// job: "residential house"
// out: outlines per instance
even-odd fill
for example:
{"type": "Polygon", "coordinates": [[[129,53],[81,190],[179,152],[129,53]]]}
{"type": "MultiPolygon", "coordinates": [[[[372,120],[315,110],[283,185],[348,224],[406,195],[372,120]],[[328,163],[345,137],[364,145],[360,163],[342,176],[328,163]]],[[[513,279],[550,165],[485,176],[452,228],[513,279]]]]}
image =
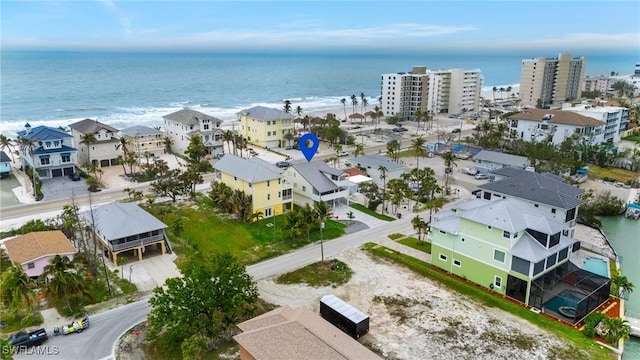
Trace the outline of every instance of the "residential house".
{"type": "Polygon", "coordinates": [[[609,298],[610,280],[582,269],[571,262],[571,254],[580,247],[580,242],[573,238],[578,208],[582,201],[578,196],[584,191],[564,183],[561,178],[551,174],[543,174],[511,168],[495,170],[500,177],[494,182],[481,185],[477,197],[456,206],[453,210],[439,213],[431,224],[432,264],[442,269],[570,323],[576,323],[609,298]]]}
{"type": "Polygon", "coordinates": [[[585,116],[576,112],[556,110],[540,109],[527,109],[523,112],[509,116],[509,126],[511,131],[515,131],[518,137],[524,141],[543,142],[550,142],[556,145],[560,144],[566,139],[575,134],[579,134],[583,139],[591,144],[598,144],[605,141],[606,123],[589,116],[585,116]]]}
{"type": "Polygon", "coordinates": [[[506,167],[512,167],[520,169],[526,169],[529,165],[529,160],[525,157],[487,150],[482,150],[473,156],[475,167],[478,173],[486,174],[490,173],[494,170],[506,167]]]}
{"type": "Polygon", "coordinates": [[[138,154],[138,157],[156,157],[167,152],[164,142],[164,132],[150,127],[140,125],[136,125],[122,130],[120,130],[120,136],[125,138],[130,145],[129,151],[131,151],[138,154]]]}
{"type": "Polygon", "coordinates": [[[171,250],[165,230],[168,226],[134,203],[113,203],[98,207],[92,210],[85,211],[80,214],[90,229],[91,235],[96,237],[104,254],[116,265],[118,255],[130,253],[142,260],[144,252],[151,251],[163,254],[171,250]]]}
{"type": "Polygon", "coordinates": [[[15,237],[4,242],[7,254],[12,264],[19,264],[27,275],[34,278],[40,276],[46,269],[49,264],[51,259],[57,255],[69,257],[69,260],[73,260],[77,251],[69,239],[59,230],[43,231],[33,232],[15,237]]]}
{"type": "Polygon", "coordinates": [[[601,121],[605,124],[602,142],[615,143],[619,142],[623,133],[629,128],[629,109],[618,106],[605,106],[602,104],[595,105],[589,104],[582,104],[573,106],[567,103],[568,104],[563,104],[562,110],[572,112],[601,121]]]}
{"type": "Polygon", "coordinates": [[[357,168],[353,167],[344,169],[344,172],[347,173],[349,182],[349,196],[359,192],[361,184],[374,181],[373,179],[367,176],[365,172],[357,168]]]}
{"type": "Polygon", "coordinates": [[[291,209],[293,198],[293,193],[292,184],[283,177],[283,170],[259,158],[255,158],[245,159],[231,154],[227,154],[221,159],[216,162],[213,166],[216,171],[216,179],[227,185],[234,190],[239,190],[252,197],[252,213],[261,212],[265,218],[280,214],[291,209]]]}
{"type": "Polygon", "coordinates": [[[241,136],[245,138],[251,143],[261,147],[268,148],[292,146],[294,137],[294,116],[281,110],[259,106],[255,106],[238,113],[240,125],[239,131],[241,136]]]}
{"type": "Polygon", "coordinates": [[[0,178],[5,178],[9,176],[12,172],[12,163],[11,159],[4,151],[0,151],[0,178]]]}
{"type": "Polygon", "coordinates": [[[320,315],[305,308],[295,309],[285,305],[237,325],[243,333],[233,336],[234,340],[240,345],[240,360],[271,359],[344,360],[354,360],[381,359],[380,357],[327,321],[323,319],[320,315]]]}
{"type": "Polygon", "coordinates": [[[348,202],[349,188],[349,177],[347,173],[341,170],[328,166],[324,161],[318,160],[318,161],[294,163],[284,171],[284,177],[289,183],[293,184],[294,202],[298,205],[304,206],[306,203],[312,206],[317,202],[326,202],[332,204],[348,202]]]}
{"type": "Polygon", "coordinates": [[[401,175],[409,170],[407,166],[396,162],[389,158],[388,157],[376,154],[371,154],[350,158],[346,162],[355,166],[366,173],[368,177],[372,178],[375,183],[381,186],[385,183],[388,183],[392,179],[400,178],[401,175]],[[386,179],[383,181],[381,177],[380,167],[386,168],[386,179]]]}
{"type": "Polygon", "coordinates": [[[89,155],[91,158],[91,162],[100,167],[114,166],[119,164],[118,157],[122,155],[122,151],[119,146],[120,141],[117,136],[118,130],[108,125],[102,123],[96,120],[89,119],[85,119],[70,125],[72,135],[74,139],[74,143],[78,145],[78,160],[81,165],[89,161],[89,155]],[[89,134],[93,134],[95,138],[95,143],[89,145],[81,143],[83,136],[89,134]]]}
{"type": "Polygon", "coordinates": [[[77,161],[77,150],[74,148],[73,137],[69,134],[59,129],[45,126],[38,126],[32,129],[29,124],[25,124],[25,130],[18,132],[19,142],[21,138],[30,141],[32,145],[31,149],[21,145],[20,152],[21,163],[24,169],[35,168],[38,172],[40,178],[44,179],[69,175],[75,172],[77,161]]]}
{"type": "Polygon", "coordinates": [[[189,145],[191,136],[198,135],[201,139],[206,148],[207,154],[216,155],[224,153],[224,143],[222,139],[223,130],[220,128],[223,121],[209,115],[190,109],[182,109],[173,113],[163,116],[166,135],[174,141],[171,147],[172,152],[179,154],[185,155],[185,151],[189,145]]]}

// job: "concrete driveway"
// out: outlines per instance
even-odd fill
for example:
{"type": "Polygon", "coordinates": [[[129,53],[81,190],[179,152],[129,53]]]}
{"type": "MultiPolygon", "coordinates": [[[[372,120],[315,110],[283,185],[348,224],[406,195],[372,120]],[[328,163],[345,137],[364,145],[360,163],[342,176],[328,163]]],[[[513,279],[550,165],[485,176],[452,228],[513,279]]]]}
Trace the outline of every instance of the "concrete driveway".
{"type": "Polygon", "coordinates": [[[50,201],[66,199],[71,199],[77,196],[88,194],[88,186],[84,179],[77,181],[73,181],[65,176],[48,179],[42,179],[42,186],[41,190],[44,196],[43,201],[50,201]]]}

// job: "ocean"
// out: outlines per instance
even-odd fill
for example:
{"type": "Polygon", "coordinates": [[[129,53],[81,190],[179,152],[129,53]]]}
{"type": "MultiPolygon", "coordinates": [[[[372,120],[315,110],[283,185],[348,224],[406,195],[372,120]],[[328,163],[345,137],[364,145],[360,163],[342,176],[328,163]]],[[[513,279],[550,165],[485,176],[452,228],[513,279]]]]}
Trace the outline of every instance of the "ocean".
{"type": "MultiPolygon", "coordinates": [[[[162,116],[186,107],[201,111],[224,120],[235,120],[238,111],[257,105],[281,108],[285,99],[291,100],[293,109],[300,105],[304,114],[341,107],[340,98],[347,98],[348,108],[350,95],[365,93],[370,109],[378,103],[381,73],[409,72],[413,66],[425,66],[430,69],[447,69],[452,68],[481,69],[485,88],[505,86],[519,83],[521,60],[534,55],[448,55],[440,54],[424,55],[339,53],[335,54],[283,53],[275,54],[179,53],[74,52],[35,51],[2,51],[0,73],[0,132],[12,138],[27,122],[31,125],[65,126],[86,118],[95,119],[120,129],[137,124],[151,126],[162,125],[162,116]]],[[[624,74],[632,74],[637,55],[597,55],[587,55],[587,75],[609,74],[612,70],[624,74]]],[[[552,52],[541,56],[558,56],[552,52]]]]}

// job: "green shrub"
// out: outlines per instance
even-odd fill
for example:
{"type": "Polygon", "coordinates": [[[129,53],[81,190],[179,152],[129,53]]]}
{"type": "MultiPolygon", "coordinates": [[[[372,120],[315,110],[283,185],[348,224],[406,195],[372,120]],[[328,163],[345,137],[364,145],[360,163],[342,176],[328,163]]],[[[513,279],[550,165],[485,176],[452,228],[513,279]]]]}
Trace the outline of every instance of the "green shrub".
{"type": "Polygon", "coordinates": [[[596,332],[595,328],[606,316],[603,314],[598,312],[594,312],[589,315],[585,318],[585,325],[583,330],[583,334],[586,336],[591,338],[595,336],[596,332]]]}

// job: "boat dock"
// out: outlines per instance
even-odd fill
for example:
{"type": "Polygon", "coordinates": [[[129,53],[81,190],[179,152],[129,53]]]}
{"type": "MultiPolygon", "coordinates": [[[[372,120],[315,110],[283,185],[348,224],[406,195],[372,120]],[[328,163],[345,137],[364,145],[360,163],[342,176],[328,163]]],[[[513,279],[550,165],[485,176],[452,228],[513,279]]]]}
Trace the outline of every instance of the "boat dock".
{"type": "Polygon", "coordinates": [[[625,311],[625,319],[629,322],[630,328],[630,334],[631,336],[640,337],[640,314],[637,314],[631,313],[629,311],[625,311]]]}

